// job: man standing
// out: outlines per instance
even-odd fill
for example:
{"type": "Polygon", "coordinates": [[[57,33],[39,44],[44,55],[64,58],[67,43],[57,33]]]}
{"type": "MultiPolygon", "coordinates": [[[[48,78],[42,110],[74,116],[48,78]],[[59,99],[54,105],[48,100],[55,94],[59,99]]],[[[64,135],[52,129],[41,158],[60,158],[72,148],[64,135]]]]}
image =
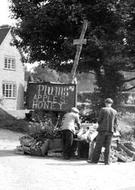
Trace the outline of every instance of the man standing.
{"type": "Polygon", "coordinates": [[[105,107],[102,108],[99,114],[98,123],[99,126],[97,130],[98,130],[98,134],[96,138],[96,145],[93,154],[92,159],[92,163],[98,163],[100,156],[102,147],[104,146],[105,147],[104,158],[104,162],[106,166],[107,164],[108,166],[110,157],[111,143],[113,135],[113,132],[115,132],[117,127],[117,111],[111,107],[113,103],[113,100],[111,98],[107,98],[105,101],[105,107]]]}
{"type": "Polygon", "coordinates": [[[62,121],[62,125],[61,127],[62,133],[63,149],[63,155],[64,159],[70,159],[72,153],[73,137],[75,133],[75,128],[76,124],[75,126],[76,123],[79,129],[80,128],[79,111],[77,108],[73,107],[71,110],[71,112],[65,114],[62,121]]]}

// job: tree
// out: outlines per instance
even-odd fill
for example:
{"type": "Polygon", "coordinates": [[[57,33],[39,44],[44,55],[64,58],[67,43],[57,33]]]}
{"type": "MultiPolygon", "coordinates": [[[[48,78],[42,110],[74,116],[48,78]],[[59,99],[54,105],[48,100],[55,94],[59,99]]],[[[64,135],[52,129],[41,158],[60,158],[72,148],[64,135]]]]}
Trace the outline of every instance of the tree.
{"type": "MultiPolygon", "coordinates": [[[[127,1],[122,1],[123,5],[123,11],[125,16],[123,16],[123,18],[125,26],[125,40],[126,52],[128,59],[128,63],[126,68],[123,69],[127,70],[131,73],[131,77],[134,71],[135,72],[135,41],[135,4],[134,0],[125,0],[127,1]]],[[[132,83],[135,79],[135,77],[134,76],[129,79],[126,79],[125,82],[130,82],[132,83]]],[[[134,84],[130,87],[125,89],[125,91],[127,91],[131,90],[135,88],[135,84],[134,84]]]]}
{"type": "Polygon", "coordinates": [[[33,77],[34,81],[38,81],[53,82],[58,82],[59,78],[59,74],[54,70],[50,69],[47,67],[45,67],[41,65],[38,66],[34,68],[34,72],[32,73],[31,73],[33,77]]]}
{"type": "MultiPolygon", "coordinates": [[[[116,100],[118,94],[110,93],[113,85],[114,92],[119,92],[122,88],[124,81],[120,71],[124,70],[128,70],[133,67],[134,63],[128,53],[131,47],[124,41],[127,37],[128,31],[127,24],[129,21],[128,14],[131,9],[131,5],[128,0],[124,1],[114,0],[84,0],[36,0],[11,0],[11,9],[13,18],[17,19],[17,24],[13,31],[22,39],[14,42],[16,46],[22,48],[25,53],[27,53],[27,57],[30,62],[39,61],[43,61],[51,68],[61,71],[70,72],[72,67],[76,49],[73,45],[73,40],[79,37],[84,18],[88,20],[89,24],[86,35],[87,41],[87,45],[83,47],[77,72],[87,72],[94,70],[101,95],[104,94],[104,98],[110,96],[116,100]],[[114,76],[118,79],[120,79],[115,81],[114,76]]],[[[131,13],[129,17],[132,17],[131,13]]]]}

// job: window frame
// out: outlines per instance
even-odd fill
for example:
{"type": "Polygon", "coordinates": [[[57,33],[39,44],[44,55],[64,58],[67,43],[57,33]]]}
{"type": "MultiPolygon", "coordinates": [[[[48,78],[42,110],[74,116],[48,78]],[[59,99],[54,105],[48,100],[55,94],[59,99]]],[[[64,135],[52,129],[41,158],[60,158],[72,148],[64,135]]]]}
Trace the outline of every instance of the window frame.
{"type": "Polygon", "coordinates": [[[16,69],[16,60],[14,56],[6,56],[8,55],[4,56],[4,69],[6,70],[15,71],[16,69]]]}
{"type": "Polygon", "coordinates": [[[17,95],[17,86],[16,82],[12,81],[2,81],[2,94],[5,99],[16,99],[17,95]]]}

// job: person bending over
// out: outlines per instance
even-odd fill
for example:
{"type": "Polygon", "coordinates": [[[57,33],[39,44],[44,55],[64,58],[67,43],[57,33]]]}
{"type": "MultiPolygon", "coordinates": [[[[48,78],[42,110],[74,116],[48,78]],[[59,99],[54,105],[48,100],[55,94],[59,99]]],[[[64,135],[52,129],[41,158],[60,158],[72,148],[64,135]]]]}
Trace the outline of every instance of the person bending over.
{"type": "Polygon", "coordinates": [[[73,107],[70,112],[67,113],[63,116],[61,130],[62,130],[62,134],[63,150],[63,155],[64,159],[70,159],[71,155],[72,155],[72,151],[73,139],[76,129],[76,125],[77,125],[79,129],[80,127],[79,110],[77,108],[73,107]]]}

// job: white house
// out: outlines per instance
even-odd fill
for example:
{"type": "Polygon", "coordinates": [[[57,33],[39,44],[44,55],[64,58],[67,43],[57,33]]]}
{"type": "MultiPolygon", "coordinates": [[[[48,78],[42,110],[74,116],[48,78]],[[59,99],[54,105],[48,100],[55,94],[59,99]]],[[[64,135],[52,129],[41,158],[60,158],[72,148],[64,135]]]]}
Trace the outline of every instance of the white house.
{"type": "Polygon", "coordinates": [[[11,110],[15,111],[16,110],[22,110],[24,107],[24,66],[21,60],[21,54],[19,50],[14,46],[11,45],[11,41],[13,40],[13,36],[11,32],[11,30],[8,26],[2,27],[0,27],[0,107],[6,111],[11,110]]]}

